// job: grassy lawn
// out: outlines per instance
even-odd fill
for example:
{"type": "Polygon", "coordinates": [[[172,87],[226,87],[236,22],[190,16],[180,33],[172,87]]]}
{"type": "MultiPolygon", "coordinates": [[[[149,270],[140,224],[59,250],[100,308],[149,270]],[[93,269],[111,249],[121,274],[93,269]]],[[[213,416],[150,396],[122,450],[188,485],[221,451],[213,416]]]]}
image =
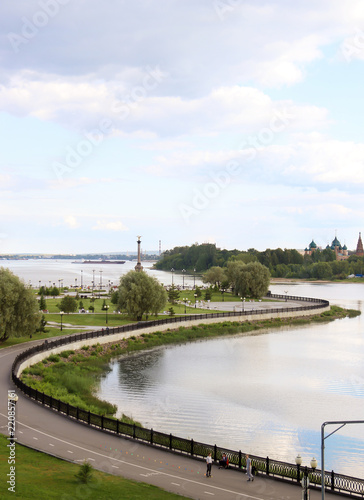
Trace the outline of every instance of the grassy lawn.
{"type": "Polygon", "coordinates": [[[2,480],[0,486],[0,498],[6,498],[44,500],[54,499],[71,500],[79,499],[114,500],[126,499],[131,500],[167,500],[187,498],[170,493],[153,486],[128,480],[122,478],[97,471],[93,471],[94,481],[84,485],[77,480],[75,476],[79,470],[79,466],[27,448],[17,444],[15,462],[15,493],[6,490],[9,486],[6,482],[11,467],[8,463],[9,453],[6,445],[10,442],[1,433],[0,438],[0,468],[2,480]]]}
{"type": "Polygon", "coordinates": [[[31,338],[27,337],[11,338],[0,344],[0,349],[3,348],[25,343],[36,340],[43,340],[51,338],[57,336],[62,336],[74,333],[78,333],[82,330],[76,329],[69,329],[63,328],[63,331],[61,333],[60,328],[55,328],[47,326],[46,328],[47,332],[43,333],[37,333],[33,334],[31,338]]]}

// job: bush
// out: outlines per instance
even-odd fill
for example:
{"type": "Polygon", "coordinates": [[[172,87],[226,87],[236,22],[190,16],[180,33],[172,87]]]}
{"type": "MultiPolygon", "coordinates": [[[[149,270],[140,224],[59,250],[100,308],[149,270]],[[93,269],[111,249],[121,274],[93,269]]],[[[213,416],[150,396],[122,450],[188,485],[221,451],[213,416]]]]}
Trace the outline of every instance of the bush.
{"type": "Polygon", "coordinates": [[[91,464],[89,462],[85,461],[80,467],[80,469],[78,473],[77,473],[75,477],[81,482],[85,484],[89,483],[92,480],[93,476],[93,468],[91,464]]]}

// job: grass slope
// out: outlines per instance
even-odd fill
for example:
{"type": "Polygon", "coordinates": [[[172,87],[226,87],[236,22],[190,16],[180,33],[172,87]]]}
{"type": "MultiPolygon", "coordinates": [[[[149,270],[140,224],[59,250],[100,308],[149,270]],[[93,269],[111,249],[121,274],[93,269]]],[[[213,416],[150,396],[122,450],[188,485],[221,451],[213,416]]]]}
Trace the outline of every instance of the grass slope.
{"type": "Polygon", "coordinates": [[[144,483],[139,483],[94,470],[93,474],[94,478],[89,484],[81,484],[75,477],[81,467],[79,466],[16,444],[15,481],[15,493],[8,491],[7,476],[10,466],[8,462],[9,454],[6,446],[9,442],[4,435],[0,434],[0,471],[2,480],[0,484],[0,498],[5,499],[9,498],[27,500],[51,500],[55,499],[68,500],[84,499],[93,500],[118,500],[122,499],[135,500],[170,500],[186,498],[144,483]]]}

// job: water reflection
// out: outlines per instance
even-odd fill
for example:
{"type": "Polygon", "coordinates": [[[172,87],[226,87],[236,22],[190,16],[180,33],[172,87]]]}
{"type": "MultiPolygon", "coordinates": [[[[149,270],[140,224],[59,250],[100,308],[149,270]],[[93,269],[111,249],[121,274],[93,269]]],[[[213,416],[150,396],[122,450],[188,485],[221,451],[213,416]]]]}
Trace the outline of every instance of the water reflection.
{"type": "MultiPolygon", "coordinates": [[[[113,365],[113,372],[101,383],[100,396],[118,405],[121,413],[130,414],[146,426],[165,432],[233,449],[292,462],[297,453],[301,454],[307,465],[313,456],[320,457],[320,430],[322,422],[332,420],[363,420],[364,378],[364,338],[361,317],[327,323],[277,329],[251,336],[246,335],[221,338],[165,348],[139,356],[130,357],[113,365]]],[[[351,475],[363,476],[362,465],[364,461],[364,426],[347,426],[327,440],[326,457],[326,468],[351,475]]],[[[335,293],[344,291],[345,299],[335,298],[338,304],[353,308],[359,303],[361,310],[363,303],[354,296],[361,288],[352,289],[351,285],[334,285],[315,287],[298,285],[302,290],[288,291],[298,295],[315,296],[332,299],[335,293]]]]}

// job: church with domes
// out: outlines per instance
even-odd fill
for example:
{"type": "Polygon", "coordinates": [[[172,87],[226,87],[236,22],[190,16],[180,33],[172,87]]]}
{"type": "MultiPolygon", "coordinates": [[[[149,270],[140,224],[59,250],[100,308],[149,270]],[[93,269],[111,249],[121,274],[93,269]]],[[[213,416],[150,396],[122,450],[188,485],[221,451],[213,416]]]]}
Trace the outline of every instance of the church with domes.
{"type": "MultiPolygon", "coordinates": [[[[343,247],[335,234],[335,237],[331,244],[332,245],[327,245],[326,249],[330,249],[335,252],[336,260],[345,260],[349,257],[349,253],[346,245],[344,243],[343,247]]],[[[350,252],[353,254],[363,257],[364,255],[363,245],[361,237],[361,233],[359,233],[359,237],[357,245],[356,252],[350,252]]],[[[317,250],[321,250],[321,248],[317,246],[313,239],[308,247],[304,251],[304,255],[310,255],[317,250]]]]}

